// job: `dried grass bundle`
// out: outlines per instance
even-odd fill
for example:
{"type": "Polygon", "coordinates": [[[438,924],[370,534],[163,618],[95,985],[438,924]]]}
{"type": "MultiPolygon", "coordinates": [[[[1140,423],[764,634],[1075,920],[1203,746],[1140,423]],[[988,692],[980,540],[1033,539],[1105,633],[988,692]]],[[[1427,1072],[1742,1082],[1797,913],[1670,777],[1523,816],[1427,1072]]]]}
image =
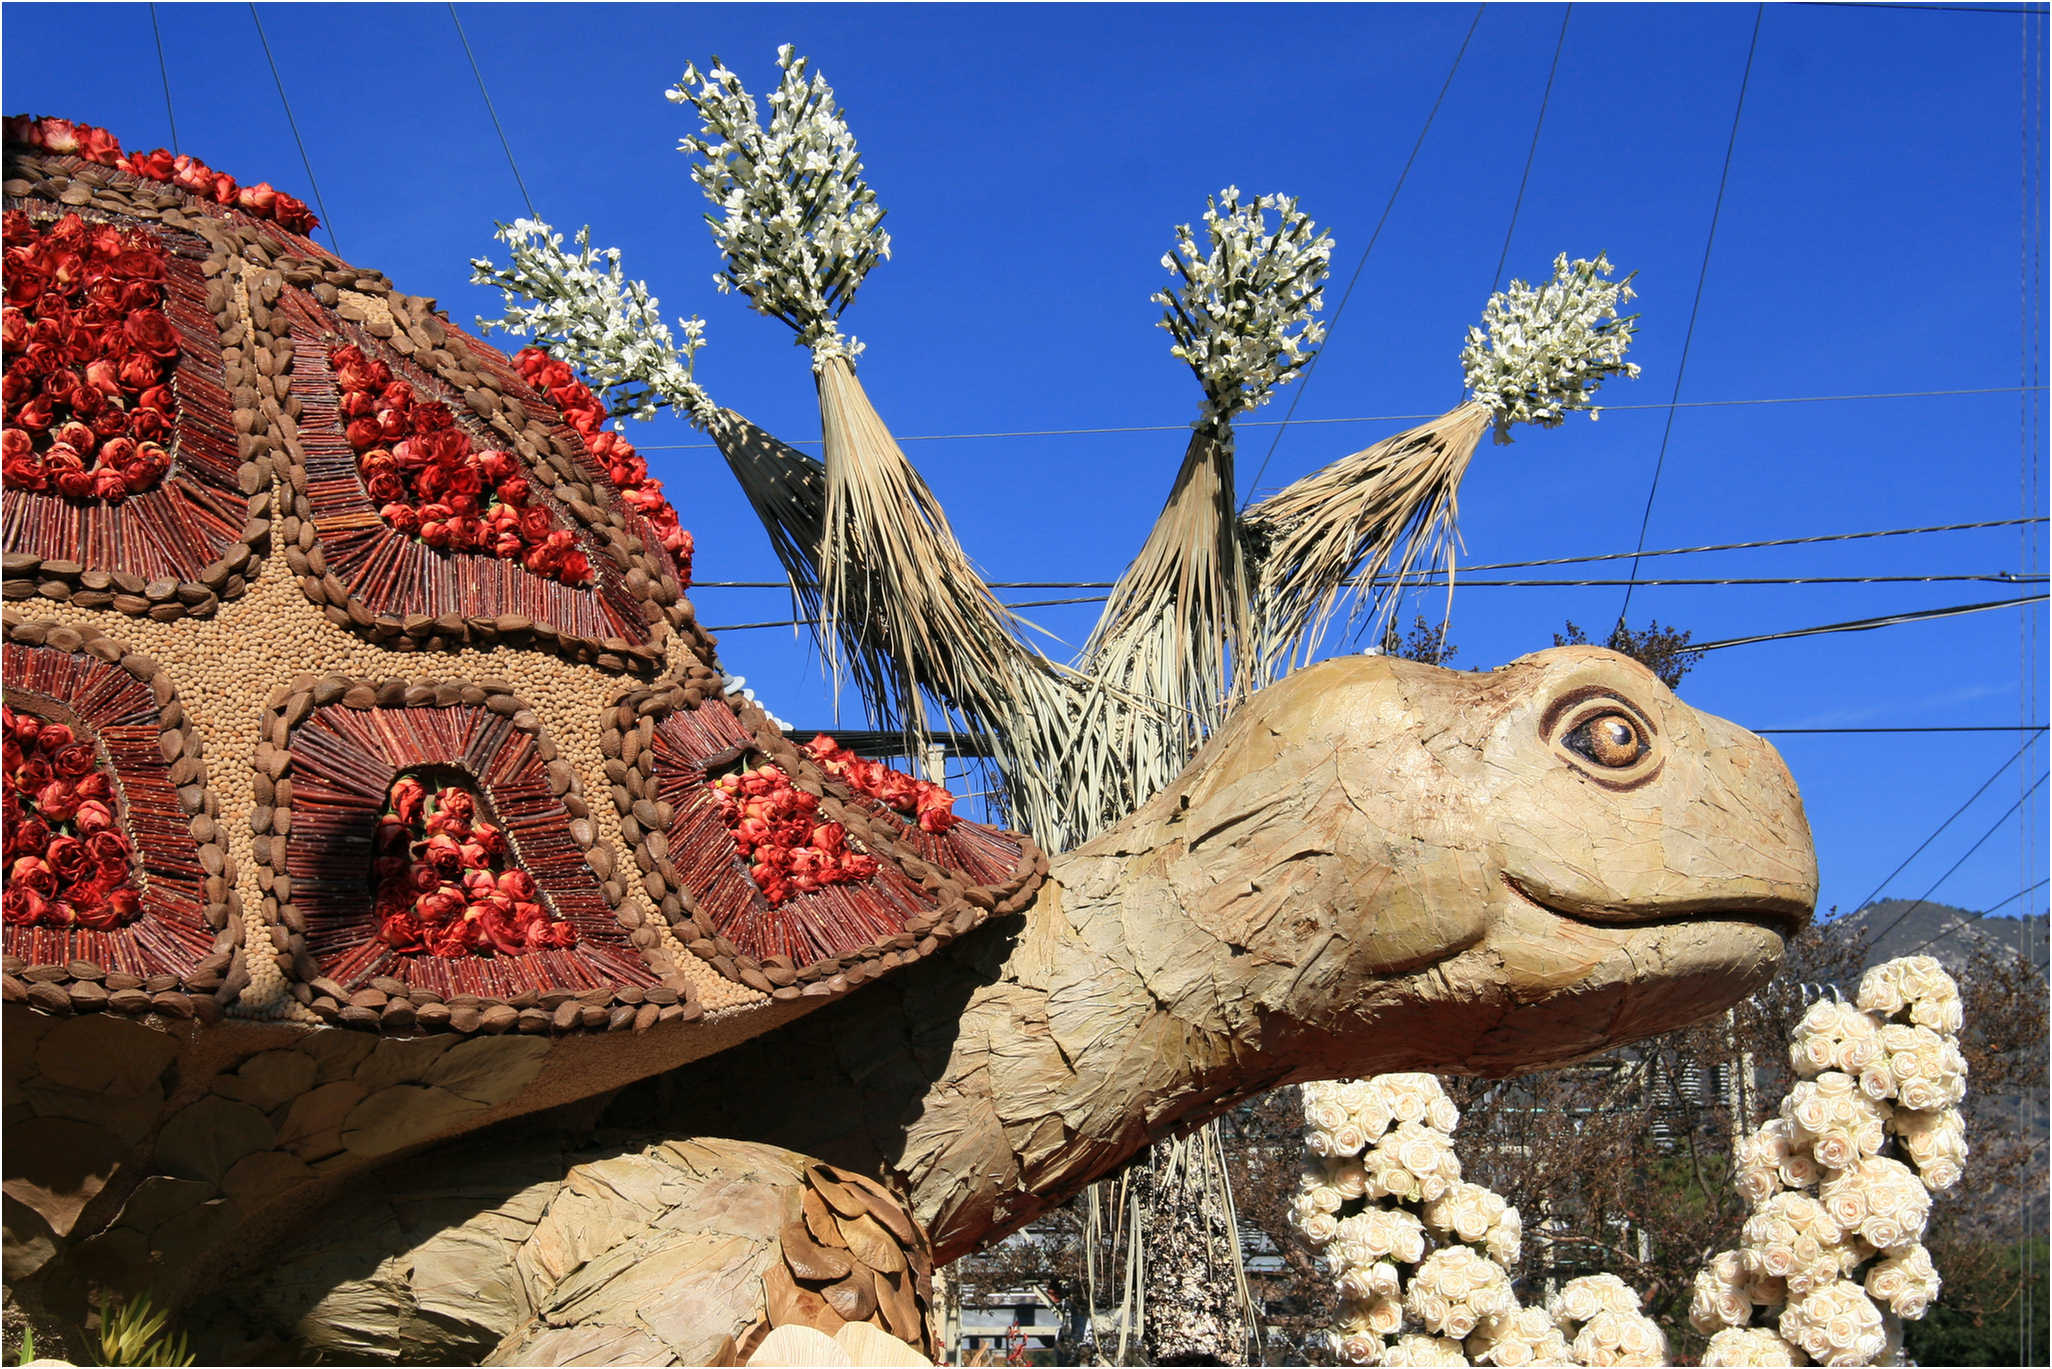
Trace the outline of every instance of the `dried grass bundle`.
{"type": "Polygon", "coordinates": [[[1234,516],[1233,452],[1229,428],[1207,423],[1194,432],[1168,498],[1141,549],[1117,583],[1083,653],[1082,670],[1088,675],[1149,704],[1149,711],[1125,718],[1113,739],[1143,796],[1162,788],[1223,718],[1230,703],[1232,657],[1248,639],[1250,589],[1247,564],[1234,516]]]}
{"type": "Polygon", "coordinates": [[[1492,417],[1486,406],[1470,401],[1443,416],[1336,461],[1248,509],[1239,522],[1254,566],[1254,636],[1242,659],[1242,687],[1265,685],[1313,658],[1341,598],[1353,597],[1352,623],[1371,610],[1377,629],[1384,625],[1407,578],[1452,564],[1458,486],[1492,417]]]}

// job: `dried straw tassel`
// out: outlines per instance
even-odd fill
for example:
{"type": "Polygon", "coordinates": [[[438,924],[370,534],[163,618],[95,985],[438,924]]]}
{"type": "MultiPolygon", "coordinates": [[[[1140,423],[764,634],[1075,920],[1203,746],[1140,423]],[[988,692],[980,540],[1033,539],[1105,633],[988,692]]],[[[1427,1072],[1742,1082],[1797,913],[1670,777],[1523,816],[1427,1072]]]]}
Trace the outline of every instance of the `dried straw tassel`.
{"type": "Polygon", "coordinates": [[[1334,609],[1351,586],[1358,614],[1371,600],[1378,579],[1389,585],[1377,602],[1377,627],[1387,620],[1399,597],[1393,590],[1415,572],[1423,575],[1443,562],[1451,569],[1458,488],[1490,419],[1488,408],[1470,400],[1445,415],[1334,462],[1248,509],[1240,523],[1254,565],[1256,635],[1241,660],[1244,682],[1250,689],[1273,681],[1313,657],[1334,609]]]}

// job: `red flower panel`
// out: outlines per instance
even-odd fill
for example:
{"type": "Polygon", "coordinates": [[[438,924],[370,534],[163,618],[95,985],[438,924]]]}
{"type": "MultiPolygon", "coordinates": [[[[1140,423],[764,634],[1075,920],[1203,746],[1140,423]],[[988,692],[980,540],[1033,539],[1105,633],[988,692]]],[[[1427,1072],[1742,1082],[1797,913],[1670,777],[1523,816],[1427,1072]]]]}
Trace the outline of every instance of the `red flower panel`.
{"type": "MultiPolygon", "coordinates": [[[[934,898],[889,861],[879,861],[853,850],[869,873],[861,879],[810,879],[811,889],[792,878],[792,866],[745,858],[737,837],[739,802],[721,793],[716,782],[746,766],[761,776],[761,758],[744,726],[722,702],[669,711],[656,722],[651,743],[655,797],[673,813],[665,834],[668,855],[700,920],[744,954],[757,960],[783,955],[797,968],[862,951],[898,935],[934,905],[934,898]],[[761,884],[750,872],[757,867],[765,871],[761,884]]],[[[802,839],[780,844],[774,821],[765,824],[762,846],[814,851],[811,866],[839,865],[840,850],[822,851],[813,833],[822,825],[840,829],[838,822],[816,823],[816,808],[801,818],[795,812],[783,821],[809,829],[802,839]]],[[[825,844],[837,848],[849,840],[838,830],[825,844]]],[[[749,857],[760,857],[751,833],[749,857]]]]}
{"type": "Polygon", "coordinates": [[[361,455],[351,435],[367,440],[378,410],[351,418],[334,359],[338,345],[356,350],[374,369],[405,385],[413,415],[433,407],[453,418],[450,442],[467,446],[465,455],[501,461],[500,445],[441,382],[294,290],[281,301],[280,315],[290,319],[293,350],[292,388],[303,406],[297,434],[306,476],[306,499],[329,573],[371,617],[519,618],[589,642],[618,639],[639,647],[653,638],[639,595],[628,587],[615,560],[532,471],[498,470],[495,490],[516,478],[533,526],[523,531],[517,555],[435,549],[422,539],[422,511],[412,508],[400,472],[372,454],[394,449],[366,447],[361,455]],[[534,544],[550,546],[539,571],[527,566],[529,531],[534,544]],[[565,571],[589,573],[589,584],[566,583],[565,571]],[[413,523],[403,532],[392,520],[413,523]]]}
{"type": "Polygon", "coordinates": [[[200,811],[187,806],[164,755],[160,709],[151,685],[128,669],[81,652],[11,642],[4,655],[7,888],[5,894],[4,951],[33,965],[67,965],[76,960],[144,978],[165,973],[183,976],[211,953],[222,912],[207,905],[205,867],[190,824],[200,811]]]}
{"type": "Polygon", "coordinates": [[[6,396],[4,537],[6,550],[152,581],[197,581],[240,539],[250,508],[239,482],[240,458],[215,317],[207,307],[206,243],[194,235],[145,224],[89,222],[73,215],[38,221],[22,210],[7,212],[6,396]]]}
{"type": "Polygon", "coordinates": [[[1025,849],[1017,834],[959,817],[952,810],[954,799],[944,788],[858,756],[823,734],[802,748],[828,775],[848,788],[851,803],[876,816],[887,817],[898,838],[927,861],[982,886],[1006,885],[1015,878],[1025,849]]]}
{"type": "Polygon", "coordinates": [[[573,816],[553,790],[536,735],[486,706],[359,707],[337,702],[317,707],[290,733],[290,832],[270,845],[271,862],[291,878],[291,903],[304,923],[306,947],[324,975],[352,990],[382,975],[444,997],[463,993],[506,1000],[524,993],[656,985],[660,981],[630,943],[573,833],[573,816]],[[427,833],[429,783],[439,794],[467,793],[472,806],[457,840],[446,821],[427,833]],[[501,946],[488,929],[448,931],[455,924],[489,919],[503,896],[506,917],[495,924],[502,940],[520,931],[522,944],[501,946]],[[396,855],[394,828],[405,829],[422,824],[418,851],[407,835],[405,869],[378,864],[396,855]],[[396,881],[412,877],[417,853],[422,881],[434,879],[402,906],[396,881]],[[480,817],[495,833],[483,842],[476,837],[480,817]],[[524,932],[539,922],[548,933],[529,941],[524,932]]]}

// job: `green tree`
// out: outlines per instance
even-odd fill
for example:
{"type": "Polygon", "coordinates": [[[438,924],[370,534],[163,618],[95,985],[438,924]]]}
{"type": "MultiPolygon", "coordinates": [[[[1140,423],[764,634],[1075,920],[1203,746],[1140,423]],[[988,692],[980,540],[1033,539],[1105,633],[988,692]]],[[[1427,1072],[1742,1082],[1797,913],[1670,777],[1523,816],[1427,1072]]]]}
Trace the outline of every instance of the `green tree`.
{"type": "MultiPolygon", "coordinates": [[[[1654,619],[1643,629],[1634,630],[1620,620],[1602,645],[1647,665],[1670,690],[1678,690],[1681,681],[1702,658],[1703,650],[1688,648],[1691,631],[1664,626],[1654,619]]],[[[1569,619],[1564,634],[1554,634],[1554,646],[1588,644],[1590,640],[1582,628],[1569,619]]]]}

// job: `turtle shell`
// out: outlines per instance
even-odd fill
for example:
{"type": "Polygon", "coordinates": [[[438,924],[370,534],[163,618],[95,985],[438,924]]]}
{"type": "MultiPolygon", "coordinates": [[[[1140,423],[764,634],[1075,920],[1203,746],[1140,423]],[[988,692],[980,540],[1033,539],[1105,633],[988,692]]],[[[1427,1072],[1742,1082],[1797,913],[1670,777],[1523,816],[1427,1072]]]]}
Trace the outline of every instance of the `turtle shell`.
{"type": "Polygon", "coordinates": [[[61,154],[12,120],[4,189],[8,231],[8,487],[5,494],[6,698],[10,711],[9,822],[54,847],[95,824],[102,864],[46,879],[39,847],[4,925],[6,996],[51,1010],[300,1017],[385,1033],[614,1031],[784,999],[823,999],[914,960],[1033,895],[1047,862],[1026,838],[915,804],[784,736],[754,704],[725,695],[721,668],[688,598],[688,545],[623,438],[598,431],[588,390],[473,338],[434,308],[301,236],[307,220],[182,169],[168,182],[103,139],[61,154]],[[35,739],[63,736],[75,774],[55,775],[35,739]],[[41,782],[82,780],[92,800],[41,782]],[[774,840],[750,815],[775,809],[774,840]]]}

